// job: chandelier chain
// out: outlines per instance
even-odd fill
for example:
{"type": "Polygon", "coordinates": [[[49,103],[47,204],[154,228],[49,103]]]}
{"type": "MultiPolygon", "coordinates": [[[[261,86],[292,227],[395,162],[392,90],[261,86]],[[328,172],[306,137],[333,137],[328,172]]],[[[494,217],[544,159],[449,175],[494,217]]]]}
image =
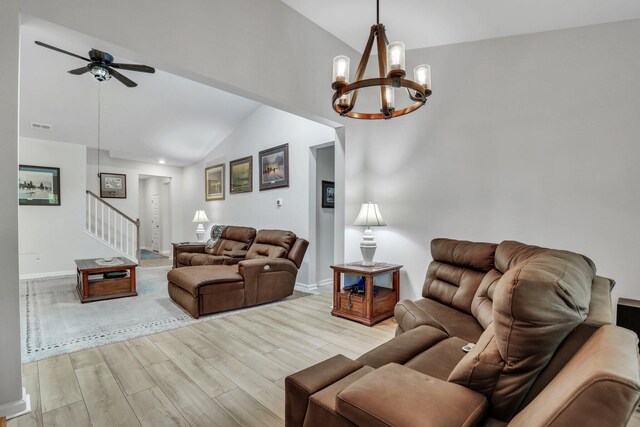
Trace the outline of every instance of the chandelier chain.
{"type": "Polygon", "coordinates": [[[99,177],[100,175],[100,156],[101,150],[100,152],[101,132],[101,85],[102,84],[98,83],[98,117],[97,140],[97,147],[98,151],[97,164],[97,173],[99,177]]]}

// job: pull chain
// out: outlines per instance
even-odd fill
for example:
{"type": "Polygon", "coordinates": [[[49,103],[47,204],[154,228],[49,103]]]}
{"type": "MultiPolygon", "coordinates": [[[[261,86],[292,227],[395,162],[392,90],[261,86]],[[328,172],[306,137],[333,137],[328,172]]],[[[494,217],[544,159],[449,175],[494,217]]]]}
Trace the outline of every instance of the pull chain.
{"type": "Polygon", "coordinates": [[[376,16],[376,20],[377,24],[380,24],[379,13],[379,0],[376,0],[377,5],[376,10],[377,15],[376,16]]]}
{"type": "Polygon", "coordinates": [[[101,123],[101,85],[99,81],[98,84],[98,127],[97,131],[98,141],[98,148],[97,169],[97,174],[99,178],[100,176],[100,141],[101,137],[100,133],[101,123]]]}

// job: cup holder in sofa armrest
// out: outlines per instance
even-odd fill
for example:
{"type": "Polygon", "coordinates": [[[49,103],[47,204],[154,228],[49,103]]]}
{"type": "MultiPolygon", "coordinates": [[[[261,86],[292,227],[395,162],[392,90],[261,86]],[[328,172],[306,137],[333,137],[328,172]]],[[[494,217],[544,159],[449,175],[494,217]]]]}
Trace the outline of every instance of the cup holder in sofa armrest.
{"type": "Polygon", "coordinates": [[[392,363],[371,372],[345,388],[336,397],[336,412],[356,425],[381,426],[420,425],[424,427],[456,427],[479,424],[488,410],[488,403],[485,396],[462,386],[437,379],[398,364],[392,363]]]}

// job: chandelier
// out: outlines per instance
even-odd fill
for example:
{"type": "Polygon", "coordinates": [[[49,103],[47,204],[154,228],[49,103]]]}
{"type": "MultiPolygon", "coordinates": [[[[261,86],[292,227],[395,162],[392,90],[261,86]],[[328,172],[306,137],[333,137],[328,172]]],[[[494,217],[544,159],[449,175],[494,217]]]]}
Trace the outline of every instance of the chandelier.
{"type": "Polygon", "coordinates": [[[359,119],[389,119],[411,113],[425,104],[427,97],[431,95],[431,73],[429,65],[419,65],[414,68],[414,81],[406,79],[405,62],[405,45],[401,42],[388,43],[384,25],[379,23],[379,0],[376,0],[377,23],[371,27],[370,35],[356,72],[354,82],[349,83],[349,77],[350,59],[344,55],[336,56],[333,61],[333,80],[332,87],[335,91],[332,103],[333,109],[342,116],[359,119]],[[376,86],[380,87],[380,97],[381,107],[379,113],[367,113],[354,111],[359,89],[376,86]],[[379,77],[363,79],[364,73],[373,48],[374,40],[376,40],[379,77]],[[414,102],[406,108],[395,109],[395,88],[405,88],[409,98],[414,102]]]}

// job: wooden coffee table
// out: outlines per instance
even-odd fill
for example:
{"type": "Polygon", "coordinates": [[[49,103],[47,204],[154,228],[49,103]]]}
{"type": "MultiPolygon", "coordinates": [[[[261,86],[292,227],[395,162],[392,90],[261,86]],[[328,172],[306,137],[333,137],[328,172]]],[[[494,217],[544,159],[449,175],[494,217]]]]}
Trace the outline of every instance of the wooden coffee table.
{"type": "Polygon", "coordinates": [[[97,301],[101,300],[134,296],[138,295],[136,288],[136,270],[137,264],[123,257],[116,257],[112,260],[119,260],[119,263],[114,263],[109,265],[100,263],[101,259],[89,259],[75,260],[77,267],[77,291],[82,303],[97,301]],[[115,272],[118,271],[126,271],[126,277],[110,278],[105,278],[103,273],[115,272]]]}

